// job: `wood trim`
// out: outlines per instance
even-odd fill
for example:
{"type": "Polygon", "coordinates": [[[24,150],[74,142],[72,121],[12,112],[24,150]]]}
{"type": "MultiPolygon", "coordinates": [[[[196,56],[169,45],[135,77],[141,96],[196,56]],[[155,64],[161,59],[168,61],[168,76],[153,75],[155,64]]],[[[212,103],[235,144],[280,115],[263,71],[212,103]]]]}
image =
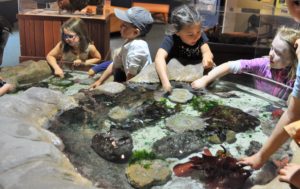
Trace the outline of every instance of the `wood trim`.
{"type": "MultiPolygon", "coordinates": [[[[20,44],[21,52],[20,61],[31,59],[35,60],[44,59],[50,50],[61,40],[60,31],[61,25],[70,17],[63,16],[59,16],[32,15],[24,13],[18,15],[19,25],[20,44]]],[[[110,39],[109,26],[110,22],[108,18],[106,19],[98,19],[104,16],[98,16],[94,19],[86,16],[82,18],[85,22],[88,28],[89,35],[94,42],[94,44],[99,51],[103,59],[109,53],[110,43],[110,39]]]]}

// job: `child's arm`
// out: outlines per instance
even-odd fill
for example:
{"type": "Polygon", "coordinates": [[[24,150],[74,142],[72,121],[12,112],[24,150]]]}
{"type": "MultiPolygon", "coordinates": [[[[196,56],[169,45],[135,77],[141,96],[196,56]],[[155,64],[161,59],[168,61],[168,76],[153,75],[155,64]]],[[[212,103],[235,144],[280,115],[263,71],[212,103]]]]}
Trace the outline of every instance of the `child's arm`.
{"type": "Polygon", "coordinates": [[[207,43],[203,44],[201,47],[201,51],[203,59],[202,58],[203,67],[206,68],[210,68],[214,66],[215,65],[213,61],[213,55],[207,43]]]}
{"type": "Polygon", "coordinates": [[[169,92],[173,91],[172,90],[172,87],[169,80],[167,73],[167,68],[166,59],[168,55],[168,54],[164,49],[160,48],[159,48],[155,58],[155,64],[156,70],[161,81],[164,91],[169,92]]]}
{"type": "Polygon", "coordinates": [[[289,163],[281,169],[279,171],[279,180],[285,182],[289,183],[294,185],[295,187],[300,188],[300,166],[299,164],[289,163]]]}
{"type": "Polygon", "coordinates": [[[218,66],[209,72],[208,75],[203,76],[203,77],[192,82],[192,88],[196,88],[194,89],[201,88],[205,88],[208,84],[217,79],[231,72],[230,69],[229,63],[227,62],[218,66]]]}
{"type": "Polygon", "coordinates": [[[54,70],[54,74],[62,78],[64,77],[64,73],[62,69],[61,69],[57,63],[57,57],[60,55],[61,51],[61,42],[60,42],[47,54],[46,58],[49,64],[54,70]]]}
{"type": "MultiPolygon", "coordinates": [[[[95,45],[89,45],[89,49],[90,49],[89,53],[89,57],[90,57],[92,58],[88,59],[84,62],[81,62],[86,66],[96,64],[98,64],[99,63],[101,59],[101,55],[97,49],[96,49],[95,45]]],[[[76,65],[80,65],[81,61],[81,59],[79,64],[76,65]]],[[[76,61],[75,59],[74,64],[76,64],[75,61],[76,61]]]]}
{"type": "Polygon", "coordinates": [[[271,135],[261,149],[255,154],[249,157],[243,158],[239,163],[250,165],[251,167],[255,169],[259,169],[280,146],[285,142],[286,142],[289,137],[288,133],[284,130],[283,126],[288,125],[288,124],[300,119],[300,99],[296,98],[297,97],[292,96],[289,103],[288,108],[281,117],[271,135]]]}
{"type": "Polygon", "coordinates": [[[100,85],[104,83],[112,74],[113,76],[113,63],[111,63],[103,73],[97,81],[90,86],[90,88],[95,88],[100,85]]]}
{"type": "Polygon", "coordinates": [[[12,84],[7,83],[3,85],[0,89],[0,96],[1,96],[12,91],[13,91],[14,87],[12,84]]]}

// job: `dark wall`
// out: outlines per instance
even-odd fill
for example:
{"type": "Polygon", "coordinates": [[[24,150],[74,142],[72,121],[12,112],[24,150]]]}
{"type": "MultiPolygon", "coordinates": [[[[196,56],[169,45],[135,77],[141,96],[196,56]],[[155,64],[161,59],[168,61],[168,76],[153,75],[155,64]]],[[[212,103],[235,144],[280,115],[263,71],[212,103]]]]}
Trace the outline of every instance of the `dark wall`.
{"type": "Polygon", "coordinates": [[[150,3],[159,4],[171,4],[169,3],[173,0],[134,0],[132,1],[137,2],[150,3]]]}
{"type": "Polygon", "coordinates": [[[18,10],[18,1],[16,0],[10,0],[8,1],[0,2],[0,16],[2,16],[4,17],[12,24],[17,21],[16,14],[17,16],[18,10]]]}
{"type": "Polygon", "coordinates": [[[132,5],[132,0],[111,0],[111,5],[114,6],[123,7],[130,8],[132,5]]]}

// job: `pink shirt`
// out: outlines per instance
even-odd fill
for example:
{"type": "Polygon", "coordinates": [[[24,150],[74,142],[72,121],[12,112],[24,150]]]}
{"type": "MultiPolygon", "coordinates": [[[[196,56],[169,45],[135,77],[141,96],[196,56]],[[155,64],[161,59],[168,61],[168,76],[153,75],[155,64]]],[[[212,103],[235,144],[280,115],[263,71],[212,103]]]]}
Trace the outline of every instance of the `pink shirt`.
{"type": "MultiPolygon", "coordinates": [[[[288,78],[288,74],[290,70],[290,67],[283,69],[274,69],[270,67],[270,61],[268,57],[264,57],[262,58],[257,58],[249,60],[240,60],[236,62],[233,62],[234,64],[230,66],[232,72],[234,73],[238,73],[247,72],[270,79],[271,79],[284,84],[293,88],[294,80],[289,80],[288,78]]],[[[258,78],[254,77],[255,87],[257,89],[265,92],[274,96],[276,96],[283,99],[287,99],[290,93],[291,93],[291,89],[289,89],[271,82],[258,78]]]]}

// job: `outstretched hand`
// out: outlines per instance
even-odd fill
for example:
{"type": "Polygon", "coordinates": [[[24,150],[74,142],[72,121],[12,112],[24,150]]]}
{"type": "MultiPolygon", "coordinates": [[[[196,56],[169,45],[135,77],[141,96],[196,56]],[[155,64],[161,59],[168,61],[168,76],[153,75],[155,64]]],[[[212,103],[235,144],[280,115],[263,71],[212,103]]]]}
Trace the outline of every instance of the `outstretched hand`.
{"type": "Polygon", "coordinates": [[[64,73],[62,69],[59,68],[55,70],[54,73],[55,75],[61,78],[64,78],[64,73]]]}
{"type": "Polygon", "coordinates": [[[257,153],[253,155],[248,157],[245,157],[239,160],[238,164],[249,165],[252,169],[256,169],[256,170],[261,168],[265,162],[263,160],[258,153],[257,153]]]}
{"type": "Polygon", "coordinates": [[[90,90],[94,89],[100,85],[101,85],[101,81],[97,80],[99,81],[94,82],[91,86],[90,84],[89,90],[90,90]]]}
{"type": "Polygon", "coordinates": [[[208,85],[207,76],[203,76],[203,77],[192,82],[191,85],[193,89],[197,89],[204,88],[208,85]]]}
{"type": "Polygon", "coordinates": [[[279,180],[283,182],[286,182],[292,184],[298,188],[300,188],[300,166],[299,164],[289,163],[287,165],[282,168],[278,171],[279,175],[279,180]]]}

